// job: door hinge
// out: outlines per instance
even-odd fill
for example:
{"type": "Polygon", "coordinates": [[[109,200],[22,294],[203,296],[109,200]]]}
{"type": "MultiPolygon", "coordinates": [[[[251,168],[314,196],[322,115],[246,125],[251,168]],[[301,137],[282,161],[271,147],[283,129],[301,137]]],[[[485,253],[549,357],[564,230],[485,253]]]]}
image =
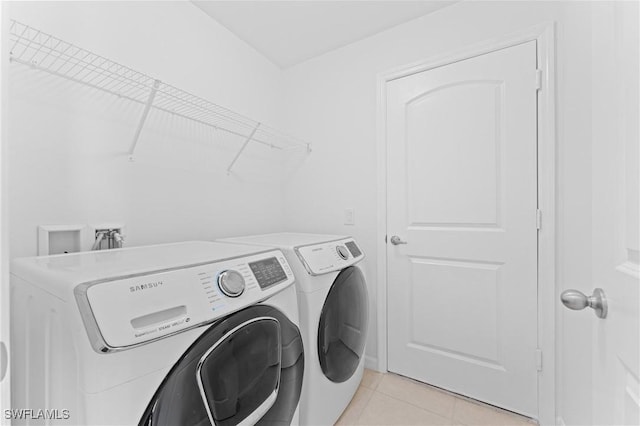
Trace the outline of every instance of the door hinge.
{"type": "Polygon", "coordinates": [[[536,349],[535,353],[536,361],[536,368],[538,372],[541,372],[543,367],[542,361],[543,363],[542,354],[542,350],[540,349],[536,349]]]}
{"type": "Polygon", "coordinates": [[[542,70],[540,69],[536,69],[535,84],[536,82],[536,90],[541,90],[542,86],[542,70]]]}
{"type": "Polygon", "coordinates": [[[542,213],[540,209],[537,209],[536,212],[536,227],[539,231],[541,229],[542,223],[542,213]]]}
{"type": "Polygon", "coordinates": [[[0,381],[2,381],[5,377],[7,372],[8,366],[9,356],[5,343],[2,341],[0,341],[0,381]]]}
{"type": "Polygon", "coordinates": [[[385,243],[387,243],[387,235],[385,235],[385,243]]]}

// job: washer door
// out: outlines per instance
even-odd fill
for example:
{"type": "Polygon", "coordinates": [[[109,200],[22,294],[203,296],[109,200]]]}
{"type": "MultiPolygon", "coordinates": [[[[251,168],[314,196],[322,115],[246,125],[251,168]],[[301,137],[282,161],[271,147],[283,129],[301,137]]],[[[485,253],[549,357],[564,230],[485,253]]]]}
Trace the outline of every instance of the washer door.
{"type": "Polygon", "coordinates": [[[147,407],[139,425],[155,426],[264,425],[280,423],[289,425],[297,407],[301,390],[304,367],[304,357],[300,330],[282,312],[270,306],[261,305],[249,307],[213,324],[199,337],[172,368],[147,407]]]}
{"type": "Polygon", "coordinates": [[[355,266],[350,266],[341,271],[334,282],[325,301],[320,317],[318,333],[318,355],[323,374],[333,382],[340,383],[349,379],[355,372],[363,355],[366,339],[368,320],[368,298],[365,280],[361,270],[355,266]]]}

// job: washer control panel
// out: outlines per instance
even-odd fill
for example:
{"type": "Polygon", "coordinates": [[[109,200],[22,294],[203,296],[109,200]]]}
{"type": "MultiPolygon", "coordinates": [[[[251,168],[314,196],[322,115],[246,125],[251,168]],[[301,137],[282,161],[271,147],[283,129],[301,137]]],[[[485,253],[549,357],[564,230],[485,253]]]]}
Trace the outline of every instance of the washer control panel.
{"type": "Polygon", "coordinates": [[[281,250],[270,250],[264,253],[173,270],[96,283],[81,284],[76,287],[75,294],[93,347],[98,353],[125,349],[187,329],[210,323],[229,314],[267,299],[294,283],[293,273],[281,250]]]}
{"type": "Polygon", "coordinates": [[[279,260],[275,257],[268,258],[249,263],[249,267],[257,280],[259,286],[263,289],[270,287],[286,279],[287,277],[287,273],[279,260]]]}
{"type": "Polygon", "coordinates": [[[318,275],[341,270],[348,266],[355,264],[364,258],[364,254],[353,238],[346,238],[340,240],[310,245],[296,247],[295,251],[308,273],[312,275],[318,275]]]}

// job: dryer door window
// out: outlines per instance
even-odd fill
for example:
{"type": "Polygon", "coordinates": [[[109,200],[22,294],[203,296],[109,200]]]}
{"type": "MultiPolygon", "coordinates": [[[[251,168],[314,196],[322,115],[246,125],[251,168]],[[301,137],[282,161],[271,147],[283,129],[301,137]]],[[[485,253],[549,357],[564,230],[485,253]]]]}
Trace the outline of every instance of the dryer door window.
{"type": "Polygon", "coordinates": [[[358,267],[352,266],[341,271],[334,282],[325,301],[320,318],[318,333],[318,355],[323,374],[333,382],[340,383],[349,379],[355,372],[363,355],[366,338],[368,319],[368,297],[365,281],[362,273],[358,267]]]}
{"type": "Polygon", "coordinates": [[[299,401],[304,365],[302,342],[298,328],[281,312],[270,306],[254,306],[241,311],[213,324],[183,355],[170,371],[147,408],[139,425],[154,425],[167,426],[171,425],[192,426],[218,425],[223,426],[260,424],[278,422],[290,423],[299,401]]]}

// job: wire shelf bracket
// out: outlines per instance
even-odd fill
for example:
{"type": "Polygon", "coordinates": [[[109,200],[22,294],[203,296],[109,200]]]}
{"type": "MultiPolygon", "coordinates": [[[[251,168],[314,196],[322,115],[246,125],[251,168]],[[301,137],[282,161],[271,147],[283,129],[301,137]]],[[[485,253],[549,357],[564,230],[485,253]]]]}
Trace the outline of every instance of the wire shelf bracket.
{"type": "Polygon", "coordinates": [[[232,168],[246,147],[252,139],[260,126],[259,122],[254,128],[251,133],[246,139],[239,151],[236,154],[234,158],[230,164],[227,169],[227,175],[229,175],[231,171],[232,168]]]}
{"type": "Polygon", "coordinates": [[[137,128],[136,129],[132,143],[129,153],[129,160],[134,161],[134,156],[136,147],[142,130],[148,115],[161,82],[160,80],[155,80],[144,109],[137,128]]]}
{"type": "Polygon", "coordinates": [[[228,173],[250,143],[285,151],[301,149],[311,152],[311,145],[250,118],[116,62],[20,22],[12,20],[10,24],[9,37],[11,45],[10,54],[10,62],[21,64],[96,89],[109,93],[145,107],[138,123],[127,155],[130,160],[134,159],[136,148],[151,109],[190,120],[234,136],[243,141],[242,146],[227,169],[228,173]]]}

